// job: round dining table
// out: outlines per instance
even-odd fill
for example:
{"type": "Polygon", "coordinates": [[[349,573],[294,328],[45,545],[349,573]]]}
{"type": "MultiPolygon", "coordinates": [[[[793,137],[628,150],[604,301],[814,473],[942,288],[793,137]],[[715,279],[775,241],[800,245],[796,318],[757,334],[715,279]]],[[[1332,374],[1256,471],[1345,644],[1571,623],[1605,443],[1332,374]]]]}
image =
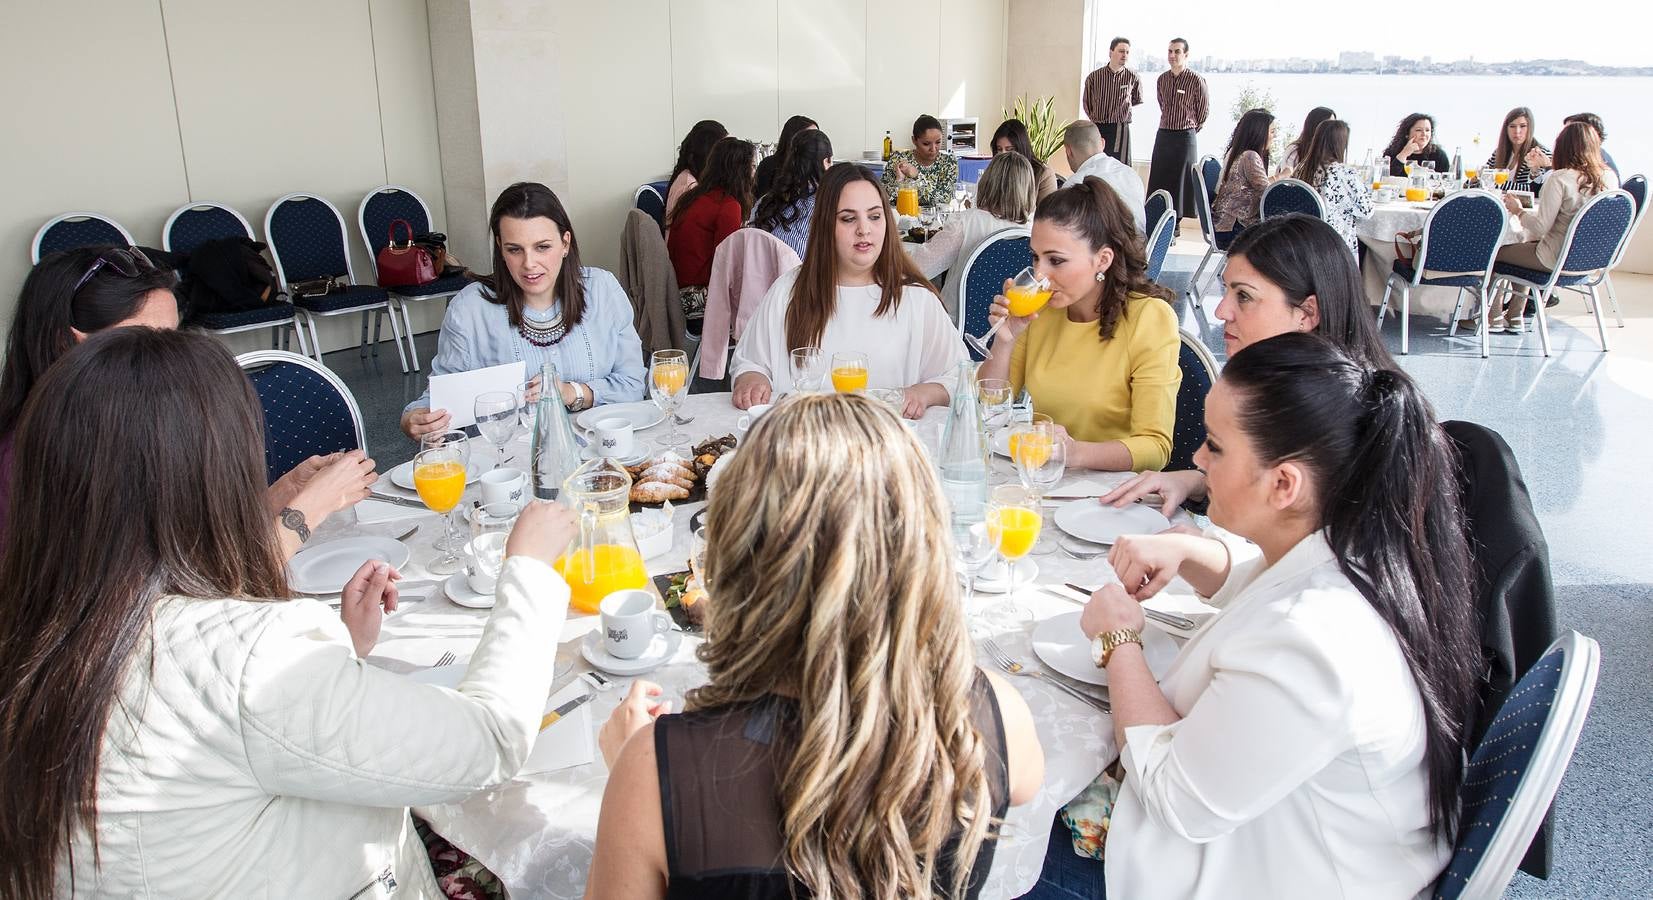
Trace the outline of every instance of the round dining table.
{"type": "MultiPolygon", "coordinates": [[[[1374,309],[1381,304],[1387,281],[1396,258],[1394,238],[1401,233],[1421,229],[1438,201],[1413,202],[1402,200],[1374,203],[1372,215],[1357,225],[1357,235],[1366,249],[1361,271],[1364,292],[1374,309]]],[[[1458,288],[1419,286],[1411,290],[1410,307],[1411,313],[1431,316],[1447,323],[1457,304],[1459,293],[1458,288]]],[[[1390,311],[1398,315],[1400,299],[1398,290],[1391,292],[1390,311]]],[[[1506,245],[1518,239],[1507,226],[1499,242],[1506,245]]],[[[1474,302],[1466,297],[1466,310],[1474,302]]]]}
{"type": "MultiPolygon", "coordinates": [[[[622,699],[633,678],[607,676],[608,685],[599,687],[577,645],[597,627],[598,617],[571,610],[556,648],[559,674],[553,694],[581,679],[594,691],[589,729],[545,732],[559,740],[589,741],[589,763],[525,776],[457,802],[415,809],[438,833],[494,871],[514,898],[576,898],[582,896],[593,855],[600,806],[609,771],[595,749],[595,731],[622,699]]],[[[1044,783],[1033,800],[1010,810],[981,897],[995,900],[1020,896],[1034,886],[1041,870],[1053,817],[1117,756],[1110,716],[1038,677],[1006,677],[1029,705],[1046,760],[1044,783]]],[[[417,525],[411,562],[402,570],[405,603],[387,619],[368,664],[410,675],[443,663],[467,664],[480,638],[490,611],[456,606],[425,568],[437,555],[431,544],[443,531],[436,514],[370,500],[372,514],[335,514],[319,528],[313,544],[355,535],[398,536],[417,525]]],[[[967,608],[975,641],[990,639],[1029,670],[1051,674],[1031,649],[1031,633],[1038,622],[1081,609],[1080,595],[1060,589],[1066,581],[1092,588],[1118,580],[1104,557],[1082,561],[1059,551],[1034,557],[1039,571],[1016,595],[1034,621],[1020,628],[994,629],[980,613],[1004,596],[978,592],[967,608]]],[[[640,676],[661,685],[673,710],[682,710],[685,693],[706,681],[706,671],[695,655],[702,638],[687,633],[670,660],[640,676]]],[[[695,440],[732,434],[741,415],[725,392],[686,396],[679,412],[695,440]]],[[[674,508],[672,549],[646,560],[651,577],[684,570],[691,546],[690,518],[704,503],[687,503],[674,508]]],[[[1128,478],[1128,473],[1070,471],[1050,496],[1095,496],[1128,478]]],[[[1214,613],[1180,580],[1147,604],[1152,608],[1202,619],[1214,613]]],[[[932,453],[938,444],[948,409],[939,406],[911,424],[932,453]]],[[[995,458],[991,482],[1004,483],[1014,479],[1009,460],[995,458]]],[[[528,459],[524,435],[505,447],[518,467],[528,459]]],[[[639,440],[658,440],[669,426],[663,423],[638,433],[639,440]]],[[[415,496],[392,485],[387,475],[374,489],[393,495],[415,496]]],[[[978,662],[984,669],[1001,671],[978,643],[978,662]]],[[[1180,641],[1192,633],[1148,622],[1180,641]]],[[[1099,697],[1102,689],[1067,681],[1068,685],[1099,697]]],[[[472,484],[461,506],[468,506],[479,485],[472,484]]],[[[1178,512],[1175,522],[1193,524],[1186,513],[1178,512]]],[[[493,453],[479,442],[476,453],[493,453]]]]}

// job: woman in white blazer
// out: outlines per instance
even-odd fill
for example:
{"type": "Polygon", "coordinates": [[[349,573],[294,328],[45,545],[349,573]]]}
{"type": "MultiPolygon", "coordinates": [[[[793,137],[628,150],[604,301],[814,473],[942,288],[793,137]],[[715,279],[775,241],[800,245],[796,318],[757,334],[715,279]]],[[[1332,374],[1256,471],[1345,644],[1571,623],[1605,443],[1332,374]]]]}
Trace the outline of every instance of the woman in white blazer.
{"type": "MultiPolygon", "coordinates": [[[[455,800],[512,778],[532,748],[555,666],[552,653],[570,593],[549,562],[575,532],[568,512],[547,503],[526,509],[509,539],[494,611],[458,690],[423,684],[365,663],[385,611],[396,608],[395,572],[381,563],[366,563],[344,590],[340,613],[313,599],[290,599],[274,525],[265,510],[261,407],[229,352],[204,335],[124,327],[94,335],[50,368],[26,407],[18,430],[13,515],[0,563],[0,828],[0,896],[22,900],[75,896],[184,897],[440,897],[407,807],[455,800]]],[[[301,513],[286,526],[305,533],[301,513]]]]}
{"type": "Polygon", "coordinates": [[[1109,557],[1122,582],[1094,593],[1080,622],[1108,676],[1120,761],[1117,797],[1095,861],[1054,840],[1037,897],[1062,896],[1087,875],[1112,898],[1408,898],[1427,895],[1452,852],[1466,725],[1473,712],[1480,651],[1474,624],[1469,556],[1454,490],[1451,455],[1428,403],[1405,373],[1363,366],[1319,336],[1289,333],[1253,344],[1233,357],[1206,403],[1207,440],[1195,460],[1208,474],[1212,523],[1249,542],[1172,534],[1120,540],[1109,557]],[[1224,612],[1191,638],[1157,684],[1141,653],[1142,601],[1179,574],[1224,612]]]}

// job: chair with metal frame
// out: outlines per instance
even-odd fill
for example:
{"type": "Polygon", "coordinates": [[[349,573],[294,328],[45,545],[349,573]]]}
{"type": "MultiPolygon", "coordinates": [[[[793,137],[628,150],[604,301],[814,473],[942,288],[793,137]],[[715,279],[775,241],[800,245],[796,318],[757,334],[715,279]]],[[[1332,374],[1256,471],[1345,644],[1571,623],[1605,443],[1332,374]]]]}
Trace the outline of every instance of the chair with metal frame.
{"type": "Polygon", "coordinates": [[[358,402],[343,381],[325,366],[307,356],[276,350],[260,350],[236,356],[237,363],[249,378],[259,398],[265,421],[264,431],[267,479],[271,484],[311,456],[358,449],[366,453],[365,427],[358,402]]]}
{"type": "Polygon", "coordinates": [[[1192,457],[1206,439],[1204,420],[1205,399],[1221,372],[1214,357],[1198,336],[1179,329],[1179,352],[1178,363],[1182,376],[1176,399],[1171,449],[1165,471],[1189,470],[1196,468],[1192,457]]]}
{"type": "MultiPolygon", "coordinates": [[[[1619,328],[1625,327],[1624,319],[1616,298],[1616,290],[1610,273],[1621,264],[1624,254],[1630,243],[1628,237],[1610,265],[1589,281],[1574,285],[1562,285],[1563,289],[1588,295],[1588,286],[1599,285],[1603,287],[1619,328]]],[[[1637,174],[1625,180],[1620,187],[1629,194],[1635,206],[1635,212],[1630,228],[1630,238],[1636,233],[1646,213],[1647,178],[1643,175],[1637,174]]]]}
{"type": "Polygon", "coordinates": [[[1168,207],[1161,209],[1157,220],[1150,220],[1151,228],[1146,246],[1148,253],[1146,276],[1150,281],[1158,281],[1174,238],[1175,218],[1168,207]]]}
{"type": "Polygon", "coordinates": [[[1325,209],[1323,200],[1311,185],[1297,178],[1285,178],[1270,183],[1261,196],[1259,206],[1261,218],[1264,219],[1299,212],[1325,221],[1325,209]]]}
{"type": "MultiPolygon", "coordinates": [[[[241,213],[225,204],[203,201],[183,205],[170,214],[162,228],[162,246],[168,253],[189,254],[208,241],[236,237],[256,240],[251,224],[241,213]]],[[[215,312],[192,314],[189,324],[219,336],[269,329],[273,350],[289,331],[297,337],[301,353],[308,354],[308,341],[305,331],[298,325],[295,308],[289,303],[273,298],[260,308],[233,312],[215,312]]]]}
{"type": "Polygon", "coordinates": [[[1636,211],[1632,196],[1621,188],[1591,196],[1569,225],[1558,256],[1558,265],[1552,270],[1532,269],[1506,262],[1494,262],[1492,277],[1495,282],[1524,291],[1533,300],[1543,352],[1547,358],[1551,353],[1545,308],[1547,301],[1557,288],[1582,288],[1589,298],[1603,352],[1609,350],[1601,300],[1597,289],[1602,275],[1620,257],[1635,222],[1636,211]]]}
{"type": "Polygon", "coordinates": [[[30,246],[31,264],[38,264],[44,256],[60,251],[98,245],[134,246],[135,241],[130,232],[112,219],[99,213],[81,211],[64,213],[49,219],[36,232],[30,246]]]}
{"type": "MultiPolygon", "coordinates": [[[[389,233],[394,221],[403,220],[409,223],[412,233],[417,234],[436,230],[428,204],[412,189],[400,185],[386,184],[369,191],[358,206],[358,228],[376,268],[379,252],[390,243],[389,233]]],[[[421,365],[413,340],[414,331],[408,307],[418,302],[451,298],[470,282],[461,274],[442,276],[438,278],[425,284],[387,287],[394,315],[400,315],[413,371],[420,371],[421,365]]]]}
{"type": "Polygon", "coordinates": [[[1476,189],[1457,192],[1438,203],[1428,214],[1422,230],[1422,239],[1414,260],[1396,259],[1387,277],[1385,291],[1376,319],[1380,330],[1387,311],[1391,292],[1398,287],[1400,291],[1401,353],[1409,353],[1409,318],[1411,289],[1421,286],[1458,287],[1458,299],[1452,319],[1454,332],[1465,291],[1473,291],[1479,300],[1481,313],[1480,320],[1481,356],[1488,357],[1490,344],[1487,321],[1493,265],[1507,218],[1503,203],[1488,191],[1476,189]]]}
{"type": "Polygon", "coordinates": [[[1159,189],[1149,195],[1144,204],[1144,223],[1150,233],[1164,212],[1170,210],[1173,202],[1170,193],[1164,189],[1159,189]]]}
{"type": "Polygon", "coordinates": [[[648,213],[664,231],[666,208],[665,204],[670,182],[666,181],[644,183],[634,191],[634,207],[648,213]]]}
{"type": "MultiPolygon", "coordinates": [[[[1202,175],[1196,179],[1195,205],[1202,236],[1207,246],[1190,280],[1185,292],[1195,309],[1202,308],[1200,285],[1202,276],[1209,262],[1216,256],[1216,266],[1214,270],[1219,276],[1226,259],[1226,251],[1218,247],[1211,204],[1215,189],[1208,187],[1209,180],[1202,175]]],[[[1207,157],[1199,163],[1203,169],[1206,161],[1215,162],[1212,157],[1207,157]]]]}
{"type": "Polygon", "coordinates": [[[981,242],[959,269],[958,276],[961,280],[957,317],[961,334],[980,335],[989,329],[988,314],[994,297],[1002,292],[1004,280],[1013,277],[1031,263],[1030,232],[1028,228],[1019,226],[998,231],[981,242]]]}

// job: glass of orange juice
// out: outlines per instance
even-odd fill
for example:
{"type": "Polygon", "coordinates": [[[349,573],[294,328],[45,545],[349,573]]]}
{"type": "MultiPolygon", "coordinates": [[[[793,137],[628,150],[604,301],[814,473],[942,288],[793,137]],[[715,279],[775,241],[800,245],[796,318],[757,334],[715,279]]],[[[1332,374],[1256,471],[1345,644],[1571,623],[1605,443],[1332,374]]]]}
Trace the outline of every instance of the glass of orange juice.
{"type": "Polygon", "coordinates": [[[1009,314],[995,322],[989,330],[979,337],[966,333],[963,338],[966,345],[978,355],[984,358],[990,355],[987,342],[1010,317],[1023,318],[1033,315],[1043,308],[1050,299],[1052,292],[1049,281],[1029,266],[1012,278],[1004,293],[1009,314]]]}
{"type": "Polygon", "coordinates": [[[865,353],[855,352],[843,352],[832,354],[830,379],[836,392],[847,393],[864,391],[868,385],[868,358],[865,353]]]}
{"type": "Polygon", "coordinates": [[[1505,188],[1510,179],[1511,175],[1510,170],[1502,168],[1494,170],[1494,181],[1496,186],[1501,190],[1505,188]]]}
{"type": "Polygon", "coordinates": [[[1015,600],[1021,584],[1021,569],[1032,564],[1021,562],[1033,549],[1038,539],[1042,525],[1037,494],[1019,485],[1001,485],[992,489],[987,508],[986,521],[987,529],[1007,568],[1010,588],[1003,601],[987,609],[984,614],[991,624],[1001,629],[1019,629],[1032,620],[1032,614],[1015,600]]]}
{"type": "Polygon", "coordinates": [[[462,442],[452,441],[422,450],[415,456],[413,478],[418,495],[426,507],[442,516],[445,528],[445,543],[437,543],[444,554],[426,567],[433,574],[452,574],[459,571],[463,563],[454,551],[459,543],[453,531],[451,513],[459,503],[464,494],[467,476],[467,449],[462,442]]]}
{"type": "MultiPolygon", "coordinates": [[[[1011,434],[1012,456],[1022,486],[1033,492],[1040,503],[1034,509],[1041,510],[1044,496],[1060,482],[1066,471],[1067,445],[1052,422],[1047,421],[1019,427],[1011,434]]],[[[1036,554],[1049,554],[1055,547],[1042,529],[1040,539],[1034,550],[1036,554]]]]}
{"type": "Polygon", "coordinates": [[[655,351],[651,356],[649,388],[652,399],[662,409],[671,425],[670,433],[663,439],[662,448],[667,449],[684,445],[688,438],[679,431],[676,412],[688,388],[690,376],[687,354],[684,350],[669,349],[655,351]]]}
{"type": "MultiPolygon", "coordinates": [[[[470,480],[468,468],[471,449],[469,436],[462,429],[426,434],[419,439],[420,451],[442,447],[451,447],[459,453],[461,461],[467,470],[466,481],[470,480]]],[[[438,549],[452,553],[456,553],[462,550],[464,539],[445,534],[436,539],[432,545],[438,549]]]]}

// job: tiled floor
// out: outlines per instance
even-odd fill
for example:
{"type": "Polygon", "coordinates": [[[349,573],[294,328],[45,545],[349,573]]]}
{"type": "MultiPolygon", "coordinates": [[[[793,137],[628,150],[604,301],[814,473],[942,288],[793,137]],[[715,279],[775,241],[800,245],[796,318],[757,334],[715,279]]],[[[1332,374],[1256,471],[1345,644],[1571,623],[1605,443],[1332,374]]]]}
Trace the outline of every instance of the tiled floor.
{"type": "MultiPolygon", "coordinates": [[[[1593,322],[1578,295],[1567,295],[1552,321],[1553,356],[1542,357],[1536,334],[1494,336],[1491,358],[1480,359],[1473,337],[1446,337],[1444,325],[1418,316],[1412,320],[1412,351],[1400,364],[1424,386],[1442,419],[1469,419],[1498,430],[1516,451],[1549,542],[1562,623],[1602,642],[1602,671],[1594,708],[1557,804],[1558,828],[1556,870],[1548,883],[1518,875],[1510,894],[1519,897],[1653,897],[1653,839],[1647,827],[1653,820],[1653,559],[1646,513],[1653,483],[1653,276],[1620,275],[1616,280],[1627,327],[1608,327],[1612,353],[1600,352],[1593,322]]],[[[331,354],[326,361],[355,391],[368,425],[369,446],[382,469],[411,457],[414,447],[397,429],[400,410],[423,391],[424,377],[399,373],[395,353],[387,347],[364,362],[353,350],[331,354]]],[[[1224,356],[1213,293],[1200,311],[1178,301],[1184,329],[1201,334],[1220,360],[1224,356]]],[[[1163,279],[1173,289],[1182,289],[1200,251],[1187,228],[1163,279]]],[[[420,355],[428,361],[434,353],[434,333],[419,338],[420,355]]],[[[1398,325],[1391,319],[1383,337],[1398,353],[1398,325]]]]}

